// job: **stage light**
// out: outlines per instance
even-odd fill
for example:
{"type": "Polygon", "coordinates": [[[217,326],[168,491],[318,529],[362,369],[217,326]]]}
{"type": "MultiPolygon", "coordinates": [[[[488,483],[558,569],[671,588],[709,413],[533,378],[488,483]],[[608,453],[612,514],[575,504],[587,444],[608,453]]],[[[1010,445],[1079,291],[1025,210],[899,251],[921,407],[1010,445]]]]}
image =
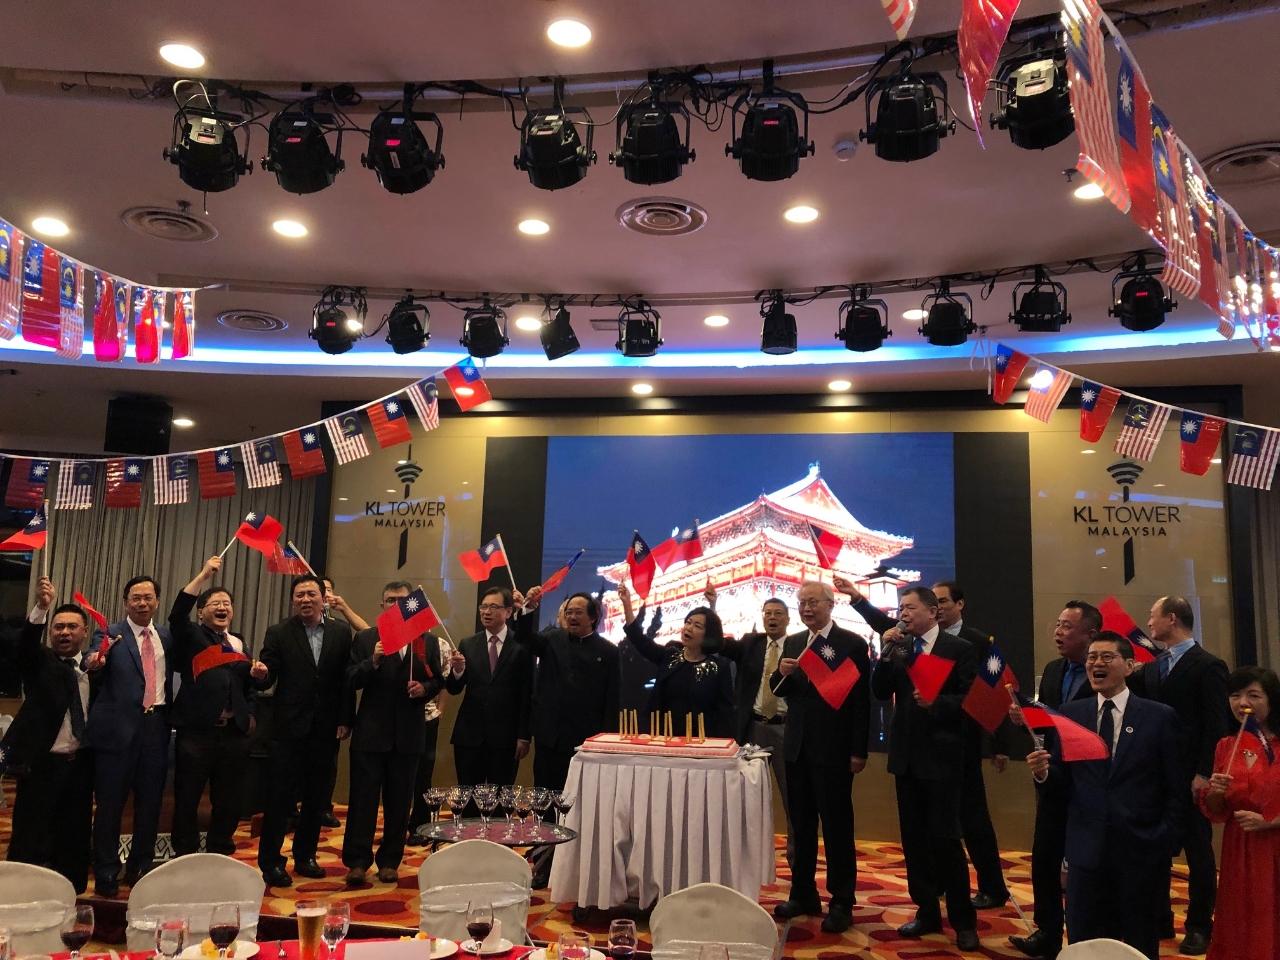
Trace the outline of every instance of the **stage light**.
{"type": "Polygon", "coordinates": [[[517,329],[526,332],[540,332],[544,325],[543,321],[540,317],[532,315],[523,315],[516,318],[514,322],[517,329]]]}
{"type": "Polygon", "coordinates": [[[887,317],[888,309],[884,300],[870,300],[870,288],[864,284],[854,287],[852,298],[841,303],[838,309],[838,328],[834,338],[843,342],[847,350],[859,352],[871,352],[881,347],[885,338],[892,336],[887,317]]]}
{"type": "Polygon", "coordinates": [[[910,308],[902,312],[903,319],[912,322],[918,322],[924,320],[927,315],[927,310],[920,308],[910,308]]]}
{"type": "Polygon", "coordinates": [[[338,130],[337,151],[331,149],[326,138],[327,129],[332,128],[334,121],[332,114],[316,114],[308,110],[296,111],[282,111],[272,120],[268,134],[268,151],[260,162],[263,169],[274,173],[280,186],[288,192],[299,194],[315,193],[328,187],[346,166],[340,157],[341,147],[341,130],[338,130]]]}
{"type": "Polygon", "coordinates": [[[897,162],[909,162],[925,158],[938,151],[940,138],[954,131],[955,123],[946,119],[949,114],[946,85],[940,74],[931,72],[916,75],[910,72],[908,63],[897,77],[880,78],[870,84],[866,92],[866,128],[859,133],[859,138],[875,145],[875,154],[882,159],[897,162]],[[872,98],[877,95],[876,121],[871,120],[872,98]],[[934,92],[941,94],[941,112],[934,92]]]}
{"type": "Polygon", "coordinates": [[[1167,312],[1177,308],[1177,302],[1167,296],[1164,288],[1155,271],[1147,268],[1144,256],[1139,256],[1133,268],[1119,273],[1113,278],[1112,289],[1113,306],[1109,308],[1108,313],[1118,318],[1122,326],[1130,330],[1144,332],[1157,328],[1164,322],[1167,312]],[[1117,285],[1124,281],[1123,286],[1117,295],[1117,285]]]}
{"type": "Polygon", "coordinates": [[[956,346],[964,343],[970,333],[976,332],[977,328],[971,319],[972,301],[968,293],[952,294],[947,279],[941,279],[935,293],[925,297],[922,303],[922,309],[926,310],[926,317],[919,330],[920,335],[924,336],[930,344],[937,346],[956,346]]]}
{"type": "Polygon", "coordinates": [[[165,43],[159,49],[159,55],[166,62],[181,69],[195,70],[204,66],[205,58],[201,52],[192,46],[182,43],[165,43]]]}
{"type": "Polygon", "coordinates": [[[596,154],[592,148],[593,128],[589,112],[583,107],[565,107],[562,102],[564,81],[558,77],[554,84],[554,104],[550,109],[527,111],[520,132],[520,150],[514,161],[516,168],[526,172],[532,185],[540,189],[555,190],[572,186],[584,178],[589,165],[595,162],[596,154]],[[585,118],[586,142],[582,142],[572,119],[577,114],[585,118]]]}
{"type": "Polygon", "coordinates": [[[578,351],[580,344],[572,327],[568,310],[562,304],[540,329],[540,341],[548,361],[554,361],[578,351]]]}
{"type": "Polygon", "coordinates": [[[807,154],[812,155],[816,147],[808,138],[809,113],[807,103],[802,96],[774,87],[773,60],[765,60],[763,66],[763,90],[753,98],[751,92],[743,93],[732,107],[731,143],[725,146],[726,155],[739,160],[741,172],[749,179],[761,181],[776,181],[789,178],[797,172],[800,159],[807,154]],[[749,101],[740,136],[737,125],[739,109],[749,101]],[[797,117],[797,108],[804,115],[803,128],[797,117]]]}
{"type": "Polygon", "coordinates": [[[783,355],[793,353],[797,350],[797,328],[794,316],[786,312],[787,303],[780,290],[775,290],[761,300],[760,312],[763,319],[761,339],[761,352],[772,355],[783,355]]]}
{"type": "Polygon", "coordinates": [[[499,355],[510,342],[506,332],[507,319],[504,311],[492,304],[486,299],[481,306],[469,307],[464,312],[464,328],[460,342],[472,357],[481,359],[499,355]]]}
{"type": "Polygon", "coordinates": [[[379,112],[371,122],[368,150],[361,158],[362,165],[374,171],[380,184],[389,192],[400,195],[416,192],[430,183],[438,170],[446,166],[442,149],[443,127],[435,112],[416,111],[412,110],[413,90],[407,87],[403,103],[396,108],[379,112]],[[431,124],[435,129],[433,145],[416,121],[431,124]]]}
{"type": "Polygon", "coordinates": [[[430,315],[426,304],[415,301],[411,294],[404,297],[396,303],[387,317],[388,332],[386,340],[396,354],[406,354],[416,352],[423,349],[430,338],[430,315]]]}
{"type": "Polygon", "coordinates": [[[709,327],[716,328],[726,327],[730,321],[727,316],[719,314],[713,314],[704,318],[704,324],[709,327]]]}
{"type": "Polygon", "coordinates": [[[660,333],[660,315],[645,300],[638,300],[624,305],[618,317],[618,339],[614,347],[627,357],[653,357],[663,342],[660,333]]]}
{"type": "Polygon", "coordinates": [[[680,177],[684,163],[695,161],[696,153],[688,147],[691,118],[682,104],[651,101],[623,108],[617,120],[615,151],[609,155],[609,162],[622,168],[625,179],[634,183],[651,185],[670,182],[680,177]],[[683,140],[676,118],[677,112],[685,118],[683,140]]]}
{"type": "Polygon", "coordinates": [[[31,221],[31,226],[33,231],[44,236],[57,238],[67,236],[70,231],[66,222],[59,218],[48,216],[38,216],[31,221]]]}
{"type": "Polygon", "coordinates": [[[1064,50],[1059,46],[1051,51],[1040,50],[1006,60],[1001,64],[995,81],[997,92],[997,112],[991,115],[990,124],[993,129],[1008,129],[1012,144],[1024,149],[1042,150],[1055,145],[1067,137],[1075,128],[1069,93],[1064,50]]]}
{"type": "Polygon", "coordinates": [[[1012,292],[1013,311],[1008,319],[1023,332],[1058,332],[1062,325],[1071,321],[1071,316],[1067,309],[1067,290],[1063,284],[1052,281],[1043,266],[1036,266],[1034,281],[1022,281],[1014,286],[1012,292]]]}
{"type": "Polygon", "coordinates": [[[316,341],[321,350],[329,354],[341,354],[347,352],[362,335],[364,318],[367,312],[367,305],[363,288],[336,286],[327,286],[313,309],[313,322],[309,336],[316,341]]]}
{"type": "Polygon", "coordinates": [[[252,167],[247,157],[242,155],[235,138],[235,130],[245,122],[240,115],[221,112],[210,106],[204,110],[180,107],[174,117],[170,146],[163,151],[164,158],[178,167],[180,180],[192,189],[206,193],[222,192],[235,186],[240,176],[251,172],[252,167]]]}

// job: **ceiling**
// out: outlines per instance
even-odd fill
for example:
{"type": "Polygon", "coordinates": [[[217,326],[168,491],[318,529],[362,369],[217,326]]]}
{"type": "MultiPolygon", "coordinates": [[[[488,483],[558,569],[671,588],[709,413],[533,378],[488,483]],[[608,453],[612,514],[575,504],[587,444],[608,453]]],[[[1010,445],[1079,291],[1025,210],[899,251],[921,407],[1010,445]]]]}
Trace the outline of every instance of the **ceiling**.
{"type": "MultiPolygon", "coordinates": [[[[24,229],[37,214],[62,216],[73,233],[55,244],[85,261],[142,282],[215,284],[198,295],[197,358],[149,370],[61,362],[48,353],[0,343],[0,362],[33,388],[55,393],[71,380],[99,393],[150,391],[208,404],[211,373],[322,378],[289,390],[310,397],[366,399],[459,359],[461,313],[434,303],[429,352],[396,358],[378,336],[339,358],[326,357],[306,338],[317,289],[331,282],[364,285],[388,294],[369,303],[372,331],[400,289],[659,296],[678,303],[662,307],[664,347],[652,361],[625,361],[612,350],[617,333],[591,329],[586,320],[616,316],[616,308],[572,308],[582,353],[548,365],[534,335],[511,330],[512,344],[487,373],[496,397],[617,395],[642,376],[671,393],[812,392],[841,375],[864,389],[982,387],[970,347],[929,348],[900,314],[925,292],[888,296],[894,337],[873,355],[844,352],[834,341],[836,298],[796,308],[802,350],[784,359],[761,355],[755,290],[905,279],[1125,253],[1146,246],[1146,237],[1105,202],[1077,202],[1062,172],[1075,164],[1075,138],[1041,153],[1018,150],[1001,131],[986,131],[986,150],[963,127],[931,158],[911,164],[883,163],[864,145],[845,163],[832,150],[865,124],[861,102],[812,121],[817,151],[789,181],[748,182],[723,152],[730,133],[693,126],[697,159],[676,182],[651,189],[630,184],[607,161],[613,126],[597,128],[599,162],[577,186],[552,193],[535,189],[511,164],[518,140],[506,110],[477,98],[439,101],[447,164],[430,186],[405,198],[385,193],[359,162],[361,138],[345,139],[346,169],[330,189],[304,197],[287,194],[260,168],[231,191],[208,196],[207,221],[219,235],[207,243],[178,243],[140,235],[119,220],[128,207],[203,204],[160,156],[169,139],[172,102],[134,100],[119,90],[166,73],[155,52],[161,41],[183,39],[205,51],[208,74],[257,85],[347,81],[372,92],[411,79],[473,78],[495,83],[560,74],[575,78],[598,123],[648,68],[697,63],[752,69],[767,55],[796,73],[780,82],[816,101],[831,96],[865,67],[848,67],[893,39],[877,0],[702,0],[698,4],[492,0],[484,4],[388,2],[338,6],[317,17],[311,5],[225,3],[211,22],[206,4],[122,2],[50,4],[40,17],[10,18],[0,42],[1,214],[24,229]],[[619,206],[643,196],[674,196],[705,208],[709,223],[688,237],[647,237],[628,232],[615,219],[619,206]],[[558,51],[541,34],[556,16],[577,16],[592,25],[594,40],[584,51],[558,51]],[[254,334],[219,326],[214,317],[226,309],[264,310],[285,320],[285,330],[254,334]],[[307,224],[306,239],[286,241],[269,228],[281,216],[307,224]],[[792,226],[781,214],[798,202],[820,209],[815,224],[792,226]],[[551,233],[530,239],[514,229],[527,216],[547,220],[551,233]],[[709,312],[729,315],[729,326],[712,330],[701,322],[709,312]]],[[[1273,38],[1280,21],[1274,4],[1163,4],[1193,11],[1182,28],[1132,33],[1131,46],[1181,137],[1201,159],[1238,144],[1280,140],[1275,110],[1257,108],[1280,90],[1273,38]]],[[[1074,321],[1061,335],[1019,335],[1008,323],[1010,284],[999,284],[985,301],[974,286],[975,318],[990,336],[1072,365],[1180,358],[1219,360],[1249,352],[1248,344],[1221,341],[1200,305],[1185,302],[1157,332],[1130,335],[1106,315],[1111,277],[1087,272],[1066,277],[1074,321]]],[[[1256,233],[1280,227],[1280,194],[1272,183],[1221,189],[1256,233]]],[[[916,37],[955,30],[960,0],[929,0],[912,30],[916,37]]],[[[953,64],[940,61],[958,115],[969,119],[953,64]]],[[[1023,0],[1022,16],[1051,14],[1053,0],[1023,0]]],[[[256,130],[251,155],[262,154],[266,136],[256,130]]],[[[1228,371],[1232,363],[1192,367],[1228,371]]]]}

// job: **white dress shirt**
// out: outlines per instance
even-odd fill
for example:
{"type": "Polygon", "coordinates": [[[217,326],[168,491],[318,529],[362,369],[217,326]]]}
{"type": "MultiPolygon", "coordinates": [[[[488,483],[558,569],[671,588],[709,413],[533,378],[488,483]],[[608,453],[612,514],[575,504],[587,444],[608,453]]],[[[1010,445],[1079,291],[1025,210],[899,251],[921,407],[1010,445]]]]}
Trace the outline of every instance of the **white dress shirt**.
{"type": "MultiPolygon", "coordinates": [[[[71,733],[71,712],[69,708],[64,717],[50,752],[56,754],[73,754],[80,748],[81,742],[71,733]]],[[[75,670],[83,715],[87,720],[90,687],[88,674],[77,666],[72,667],[75,670]]],[[[33,624],[43,624],[47,622],[48,611],[34,605],[29,614],[28,621],[33,624]]]]}
{"type": "Polygon", "coordinates": [[[936,624],[919,639],[923,639],[923,653],[931,653],[933,648],[941,632],[939,626],[936,624]]]}
{"type": "MultiPolygon", "coordinates": [[[[1113,736],[1112,743],[1108,745],[1112,755],[1114,756],[1123,727],[1123,718],[1130,692],[1126,685],[1119,693],[1110,698],[1115,707],[1113,714],[1113,736]]],[[[1103,705],[1106,699],[1100,692],[1096,697],[1096,704],[1095,731],[1097,730],[1103,716],[1103,705]]]]}
{"type": "MultiPolygon", "coordinates": [[[[769,676],[763,676],[761,685],[758,689],[753,706],[754,714],[764,715],[763,691],[764,686],[770,682],[769,676]]],[[[774,639],[766,638],[766,646],[764,663],[767,663],[770,650],[775,648],[778,654],[777,658],[780,662],[785,636],[774,639]]],[[[776,697],[776,716],[782,716],[786,714],[787,707],[785,698],[776,697]]]]}

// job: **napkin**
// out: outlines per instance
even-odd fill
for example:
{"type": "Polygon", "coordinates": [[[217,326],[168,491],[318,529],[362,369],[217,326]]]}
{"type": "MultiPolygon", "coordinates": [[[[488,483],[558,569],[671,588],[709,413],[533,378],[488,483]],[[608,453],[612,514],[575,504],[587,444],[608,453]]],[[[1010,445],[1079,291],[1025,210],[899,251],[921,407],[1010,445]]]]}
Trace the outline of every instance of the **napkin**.
{"type": "Polygon", "coordinates": [[[500,919],[495,918],[490,932],[482,942],[479,948],[481,952],[493,951],[497,950],[502,940],[502,925],[500,919]]]}

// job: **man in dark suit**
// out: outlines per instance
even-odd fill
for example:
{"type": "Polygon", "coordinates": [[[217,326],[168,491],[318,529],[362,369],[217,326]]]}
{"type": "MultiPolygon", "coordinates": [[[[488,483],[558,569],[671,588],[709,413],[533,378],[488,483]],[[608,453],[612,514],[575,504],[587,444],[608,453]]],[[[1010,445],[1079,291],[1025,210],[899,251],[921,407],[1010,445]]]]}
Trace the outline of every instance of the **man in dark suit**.
{"type": "MultiPolygon", "coordinates": [[[[395,883],[404,851],[416,771],[425,740],[425,703],[441,690],[443,670],[434,639],[428,635],[398,650],[386,653],[376,627],[361,631],[353,640],[347,673],[349,686],[362,692],[352,732],[350,799],[342,852],[343,863],[348,867],[347,886],[363,885],[368,868],[377,863],[379,882],[395,883]],[[380,798],[383,811],[383,832],[375,857],[373,843],[380,798]]],[[[383,606],[410,594],[407,586],[397,583],[384,588],[383,606]]]]}
{"type": "Polygon", "coordinates": [[[243,779],[249,752],[249,738],[253,729],[256,692],[242,640],[229,634],[234,612],[232,595],[225,587],[207,586],[220,569],[223,559],[213,555],[175,598],[169,617],[169,628],[174,640],[174,666],[182,678],[171,716],[176,730],[172,843],[177,856],[199,850],[198,809],[206,784],[209,788],[211,810],[205,851],[232,856],[236,850],[233,837],[243,805],[243,779]],[[189,619],[194,606],[199,622],[189,619]]]}
{"type": "Polygon", "coordinates": [[[168,629],[153,622],[159,603],[159,586],[152,576],[139,576],[127,581],[123,593],[127,614],[125,619],[109,626],[106,637],[98,630],[91,651],[90,669],[101,670],[99,689],[87,721],[88,743],[95,753],[95,816],[93,829],[95,890],[99,896],[114,897],[118,891],[120,829],[125,803],[132,792],[133,836],[124,876],[126,884],[133,884],[153,863],[161,804],[167,774],[170,738],[169,709],[172,699],[173,643],[168,629]]]}
{"type": "Polygon", "coordinates": [[[895,627],[883,634],[882,652],[871,681],[875,697],[895,702],[889,737],[888,770],[894,776],[909,895],[918,908],[915,919],[899,928],[899,936],[914,938],[942,931],[938,894],[945,891],[948,918],[960,950],[977,950],[976,915],[970,896],[959,809],[967,718],[960,706],[977,673],[977,652],[969,643],[942,630],[937,622],[937,598],[927,587],[909,587],[899,594],[899,615],[904,628],[895,627]],[[916,689],[907,669],[921,653],[955,661],[936,699],[928,700],[916,689]]]}
{"type": "Polygon", "coordinates": [[[501,785],[514,783],[519,762],[530,752],[533,658],[528,649],[514,642],[514,632],[507,624],[513,612],[512,593],[507,588],[492,588],[482,594],[479,609],[482,631],[461,640],[448,668],[445,688],[453,695],[465,694],[456,716],[452,738],[458,784],[488,783],[501,785]]]}
{"type": "Polygon", "coordinates": [[[48,867],[67,877],[79,895],[86,891],[89,868],[93,773],[92,753],[85,743],[85,720],[98,677],[81,669],[81,656],[89,637],[87,616],[79,606],[64,604],[50,611],[57,592],[51,581],[42,577],[38,582],[35,605],[22,628],[14,655],[21,676],[24,700],[0,746],[0,767],[15,776],[17,785],[8,860],[48,867]],[[50,621],[48,647],[41,643],[46,619],[50,621]]]}
{"type": "MultiPolygon", "coordinates": [[[[1061,949],[1064,921],[1061,869],[1063,863],[1067,810],[1064,798],[1038,790],[1032,843],[1031,871],[1036,931],[1027,936],[1009,936],[1009,942],[1027,956],[1053,960],[1061,949]]],[[[1045,667],[1041,676],[1037,700],[1055,710],[1065,703],[1093,697],[1092,688],[1085,678],[1084,662],[1090,645],[1101,629],[1102,617],[1097,608],[1085,601],[1069,600],[1054,625],[1054,640],[1059,656],[1045,667]]]]}
{"type": "Polygon", "coordinates": [[[830,896],[829,911],[822,924],[823,931],[841,933],[851,925],[856,883],[856,862],[853,831],[852,778],[865,768],[870,724],[869,659],[866,641],[833,623],[834,594],[829,586],[815,580],[802,583],[798,596],[799,615],[806,628],[786,638],[778,668],[769,679],[774,693],[787,701],[784,743],[793,838],[792,881],[788,899],[775,908],[775,914],[784,919],[822,912],[815,880],[818,828],[821,823],[827,861],[827,886],[830,896]],[[799,664],[799,658],[809,647],[834,665],[849,659],[860,673],[857,681],[837,710],[826,701],[799,664]]]}
{"type": "MultiPolygon", "coordinates": [[[[1151,608],[1148,623],[1149,636],[1163,650],[1155,661],[1144,665],[1130,683],[1137,695],[1171,706],[1180,720],[1180,750],[1187,789],[1193,794],[1207,788],[1218,740],[1229,733],[1231,722],[1226,692],[1228,671],[1226,664],[1197,643],[1193,635],[1194,615],[1191,605],[1184,597],[1161,597],[1151,608]]],[[[1189,872],[1188,885],[1189,902],[1185,920],[1185,936],[1178,949],[1181,954],[1193,956],[1206,954],[1211,936],[1217,881],[1211,824],[1193,803],[1184,822],[1185,831],[1178,846],[1184,851],[1189,872]]],[[[1165,909],[1166,923],[1172,924],[1172,909],[1165,909]]],[[[1168,891],[1166,882],[1163,893],[1167,905],[1168,891]]]]}
{"type": "Polygon", "coordinates": [[[315,575],[304,574],[295,577],[290,588],[293,616],[268,628],[262,647],[261,660],[254,663],[251,672],[260,690],[275,684],[272,751],[273,771],[272,789],[259,841],[258,863],[268,886],[289,886],[292,881],[281,852],[287,821],[299,797],[301,801],[292,847],[295,873],[310,878],[322,878],[326,875],[315,859],[322,814],[329,802],[331,768],[340,740],[349,737],[354,714],[354,692],[347,682],[347,668],[351,661],[352,631],[347,623],[323,618],[323,586],[315,575]]]}
{"type": "Polygon", "coordinates": [[[1114,632],[1101,632],[1090,645],[1085,661],[1092,697],[1070,701],[1059,708],[1065,717],[1097,733],[1112,753],[1108,759],[1065,763],[1058,750],[1034,750],[1026,758],[1042,793],[1061,795],[1066,806],[1067,925],[1070,942],[1110,937],[1125,942],[1151,960],[1158,960],[1163,911],[1157,892],[1168,883],[1168,859],[1179,842],[1189,796],[1179,757],[1178,718],[1169,706],[1137,697],[1128,690],[1125,680],[1133,668],[1131,642],[1114,632]]]}

